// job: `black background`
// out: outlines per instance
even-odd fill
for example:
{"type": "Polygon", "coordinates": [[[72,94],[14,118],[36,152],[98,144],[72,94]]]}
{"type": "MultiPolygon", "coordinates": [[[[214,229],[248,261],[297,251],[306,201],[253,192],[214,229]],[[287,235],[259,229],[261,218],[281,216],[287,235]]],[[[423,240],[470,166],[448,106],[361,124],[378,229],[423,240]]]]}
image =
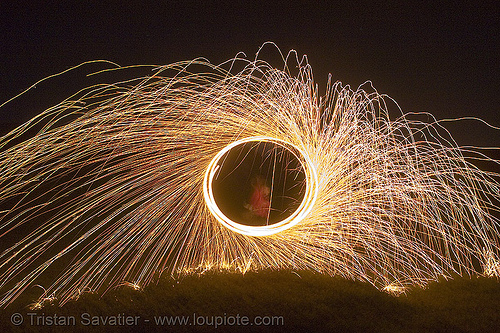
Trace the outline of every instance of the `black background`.
{"type": "MultiPolygon", "coordinates": [[[[85,1],[71,3],[35,4],[31,1],[1,1],[0,9],[0,103],[4,102],[40,79],[88,60],[106,59],[122,65],[145,64],[165,64],[203,56],[216,64],[233,57],[241,50],[251,59],[265,41],[274,41],[284,53],[293,48],[301,55],[307,54],[317,82],[323,90],[329,72],[337,80],[355,87],[370,79],[379,92],[386,93],[395,99],[404,111],[428,111],[439,119],[469,116],[479,117],[495,125],[500,125],[500,99],[498,94],[500,70],[499,41],[499,6],[496,2],[472,2],[468,5],[411,2],[395,5],[384,2],[355,3],[330,1],[320,4],[313,2],[297,3],[249,2],[178,2],[136,3],[132,1],[107,2],[85,1]]],[[[0,124],[3,132],[26,121],[49,106],[55,104],[79,87],[77,83],[58,78],[42,84],[19,100],[0,108],[0,124]]],[[[500,146],[500,133],[472,120],[448,125],[459,144],[490,146],[500,146]]]]}

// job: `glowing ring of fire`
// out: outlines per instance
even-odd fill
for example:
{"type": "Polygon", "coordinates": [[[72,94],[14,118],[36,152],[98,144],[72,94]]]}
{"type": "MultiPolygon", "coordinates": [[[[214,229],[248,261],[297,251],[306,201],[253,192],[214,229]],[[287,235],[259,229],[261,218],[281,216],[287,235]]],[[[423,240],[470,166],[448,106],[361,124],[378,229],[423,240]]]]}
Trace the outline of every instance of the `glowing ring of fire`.
{"type": "Polygon", "coordinates": [[[229,229],[241,234],[252,236],[265,236],[275,234],[291,227],[303,220],[311,211],[318,195],[318,178],[316,170],[308,155],[296,146],[282,140],[270,137],[260,136],[258,137],[251,137],[236,141],[230,144],[220,151],[212,160],[208,166],[204,176],[203,189],[205,201],[210,212],[219,222],[229,229]],[[239,145],[254,141],[257,142],[269,142],[280,146],[286,149],[294,155],[300,162],[305,173],[306,187],[303,200],[297,209],[287,218],[279,222],[270,225],[262,226],[252,226],[241,224],[228,218],[219,208],[215,200],[213,192],[212,184],[214,177],[221,166],[220,159],[230,150],[239,145]]]}

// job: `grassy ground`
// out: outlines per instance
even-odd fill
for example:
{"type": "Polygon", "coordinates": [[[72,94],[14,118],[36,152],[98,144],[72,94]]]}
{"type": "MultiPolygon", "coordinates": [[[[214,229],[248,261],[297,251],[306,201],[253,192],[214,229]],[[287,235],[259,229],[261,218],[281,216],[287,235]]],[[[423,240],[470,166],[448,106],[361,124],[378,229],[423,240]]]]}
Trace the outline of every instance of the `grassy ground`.
{"type": "Polygon", "coordinates": [[[30,310],[20,304],[16,304],[0,312],[0,332],[22,332],[55,331],[59,332],[86,331],[108,332],[113,331],[148,332],[154,331],[171,332],[211,331],[216,332],[255,331],[305,332],[500,332],[500,284],[496,279],[476,278],[460,278],[430,284],[426,289],[413,289],[405,296],[396,297],[380,292],[368,284],[308,272],[270,271],[243,275],[223,273],[186,277],[179,282],[169,278],[162,279],[158,285],[151,286],[142,291],[137,291],[129,287],[124,287],[108,293],[103,297],[87,294],[75,302],[68,303],[63,307],[47,306],[39,310],[30,310]],[[11,315],[13,320],[23,317],[23,323],[17,327],[11,323],[11,315]],[[163,325],[154,321],[164,319],[163,325]],[[179,320],[187,320],[186,324],[180,324],[179,320]],[[176,320],[175,324],[166,321],[176,320]]]}

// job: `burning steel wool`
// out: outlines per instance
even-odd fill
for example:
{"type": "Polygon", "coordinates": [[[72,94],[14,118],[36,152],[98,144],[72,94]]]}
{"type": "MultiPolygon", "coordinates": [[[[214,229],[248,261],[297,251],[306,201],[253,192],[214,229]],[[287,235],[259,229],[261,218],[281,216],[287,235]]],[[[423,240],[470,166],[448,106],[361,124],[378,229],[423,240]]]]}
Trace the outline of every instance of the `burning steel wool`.
{"type": "Polygon", "coordinates": [[[280,70],[262,61],[237,58],[218,66],[201,59],[156,68],[148,77],[88,87],[0,138],[0,245],[0,266],[1,306],[7,306],[34,284],[44,286],[38,304],[56,299],[61,305],[87,291],[101,293],[115,286],[128,284],[143,288],[163,274],[191,274],[209,270],[242,272],[264,269],[304,269],[366,281],[383,290],[402,290],[409,285],[422,286],[445,275],[499,275],[499,241],[498,200],[499,174],[481,170],[472,163],[486,158],[479,149],[459,148],[438,121],[424,122],[401,112],[394,101],[369,87],[355,91],[339,82],[328,84],[325,96],[319,96],[310,67],[304,59],[289,67],[296,53],[291,53],[280,70]],[[401,113],[395,120],[389,116],[390,107],[401,113]]]}

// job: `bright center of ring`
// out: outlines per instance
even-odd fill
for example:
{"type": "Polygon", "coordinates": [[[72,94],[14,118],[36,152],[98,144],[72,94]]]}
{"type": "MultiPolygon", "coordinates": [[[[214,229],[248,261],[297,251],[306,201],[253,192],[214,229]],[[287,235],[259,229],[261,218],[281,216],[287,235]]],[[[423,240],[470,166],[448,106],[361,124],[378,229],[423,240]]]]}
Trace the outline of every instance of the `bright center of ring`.
{"type": "Polygon", "coordinates": [[[242,234],[254,236],[265,236],[277,233],[295,225],[305,218],[312,208],[318,193],[318,180],[316,171],[309,157],[297,147],[282,140],[269,137],[250,137],[232,143],[220,151],[211,161],[206,171],[203,186],[205,201],[212,215],[221,223],[228,228],[242,234]]]}

